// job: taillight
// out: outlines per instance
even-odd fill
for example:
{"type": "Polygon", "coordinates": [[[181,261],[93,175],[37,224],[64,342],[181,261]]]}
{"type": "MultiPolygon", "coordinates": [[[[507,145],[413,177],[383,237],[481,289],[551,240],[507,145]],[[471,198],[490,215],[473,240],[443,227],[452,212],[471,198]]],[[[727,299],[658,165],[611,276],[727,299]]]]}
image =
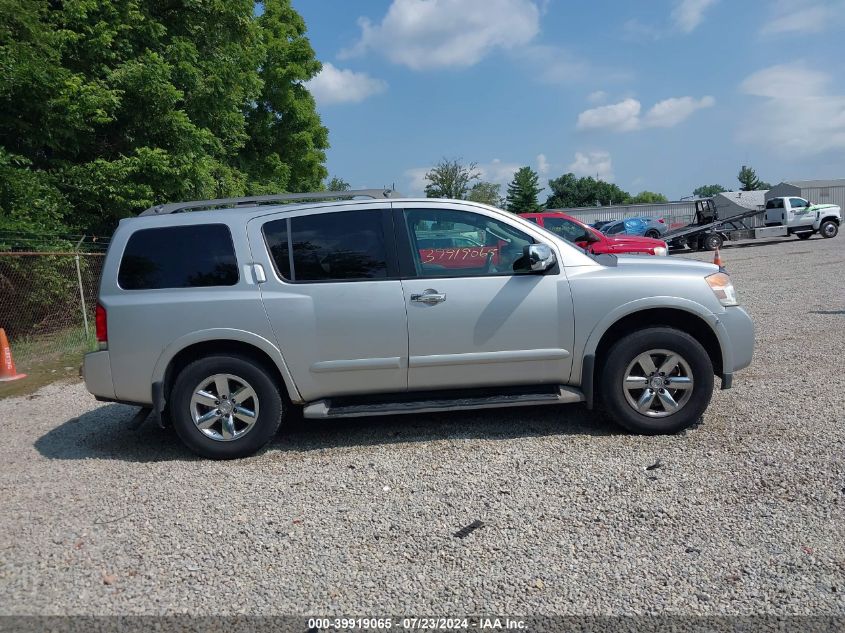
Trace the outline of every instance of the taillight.
{"type": "Polygon", "coordinates": [[[95,322],[96,338],[99,343],[107,343],[108,339],[107,322],[107,314],[105,308],[99,303],[97,303],[95,313],[95,322]]]}
{"type": "Polygon", "coordinates": [[[660,223],[665,223],[665,222],[664,218],[659,218],[658,221],[660,223]]]}

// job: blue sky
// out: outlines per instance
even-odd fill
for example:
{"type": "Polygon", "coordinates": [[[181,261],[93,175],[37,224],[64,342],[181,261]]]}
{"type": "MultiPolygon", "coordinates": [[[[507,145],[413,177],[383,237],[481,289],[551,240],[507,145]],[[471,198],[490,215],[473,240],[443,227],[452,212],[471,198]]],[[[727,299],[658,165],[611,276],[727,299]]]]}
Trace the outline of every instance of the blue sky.
{"type": "Polygon", "coordinates": [[[425,170],[444,156],[477,162],[486,179],[506,184],[516,168],[527,164],[541,173],[541,183],[567,172],[603,177],[634,193],[644,190],[660,191],[674,200],[690,194],[697,185],[717,183],[734,189],[740,165],[749,164],[767,181],[845,177],[845,45],[845,0],[654,0],[635,2],[620,0],[377,0],[293,0],[308,25],[308,35],[325,70],[309,84],[331,139],[327,169],[357,187],[391,185],[407,195],[421,194],[425,170]]]}

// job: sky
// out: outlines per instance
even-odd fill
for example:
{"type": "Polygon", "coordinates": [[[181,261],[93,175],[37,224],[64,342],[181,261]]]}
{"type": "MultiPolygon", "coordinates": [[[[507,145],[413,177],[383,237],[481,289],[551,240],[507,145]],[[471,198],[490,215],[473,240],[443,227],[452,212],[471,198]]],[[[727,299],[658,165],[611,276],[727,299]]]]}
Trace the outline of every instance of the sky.
{"type": "Polygon", "coordinates": [[[845,0],[591,0],[293,0],[324,70],[308,84],[330,136],[328,171],[358,187],[393,186],[405,195],[421,195],[426,171],[443,157],[477,163],[485,180],[501,183],[503,193],[515,170],[526,165],[537,171],[548,195],[547,181],[568,172],[610,180],[628,192],[656,191],[678,200],[703,183],[738,188],[737,173],[742,165],[752,165],[761,179],[773,183],[796,179],[845,178],[845,0]]]}

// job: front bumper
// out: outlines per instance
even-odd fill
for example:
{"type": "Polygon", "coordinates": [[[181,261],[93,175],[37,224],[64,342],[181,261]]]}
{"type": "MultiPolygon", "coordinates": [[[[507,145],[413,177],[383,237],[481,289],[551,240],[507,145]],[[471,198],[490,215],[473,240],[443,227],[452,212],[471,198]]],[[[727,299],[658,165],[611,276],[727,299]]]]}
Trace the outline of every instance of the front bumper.
{"type": "Polygon", "coordinates": [[[116,398],[111,372],[109,354],[108,350],[102,350],[85,354],[82,371],[87,390],[96,397],[109,400],[116,398]]]}
{"type": "Polygon", "coordinates": [[[748,314],[741,306],[727,307],[724,313],[717,315],[728,338],[727,343],[729,350],[725,350],[723,345],[723,388],[730,388],[733,373],[751,365],[754,347],[754,327],[753,322],[748,314]]]}

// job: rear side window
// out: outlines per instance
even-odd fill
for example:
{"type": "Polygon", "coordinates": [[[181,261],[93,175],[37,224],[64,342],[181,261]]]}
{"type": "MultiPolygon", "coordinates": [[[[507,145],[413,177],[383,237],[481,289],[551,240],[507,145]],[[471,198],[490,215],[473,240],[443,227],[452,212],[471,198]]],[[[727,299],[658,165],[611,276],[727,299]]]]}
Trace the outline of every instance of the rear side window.
{"type": "Polygon", "coordinates": [[[129,239],[119,268],[118,281],[121,288],[129,290],[223,286],[235,285],[238,281],[237,261],[229,228],[222,224],[201,225],[145,229],[135,232],[129,239]]]}
{"type": "Polygon", "coordinates": [[[298,282],[379,279],[388,278],[387,256],[382,212],[370,210],[361,210],[319,214],[276,220],[266,223],[263,228],[264,236],[279,274],[285,279],[298,282]]]}

